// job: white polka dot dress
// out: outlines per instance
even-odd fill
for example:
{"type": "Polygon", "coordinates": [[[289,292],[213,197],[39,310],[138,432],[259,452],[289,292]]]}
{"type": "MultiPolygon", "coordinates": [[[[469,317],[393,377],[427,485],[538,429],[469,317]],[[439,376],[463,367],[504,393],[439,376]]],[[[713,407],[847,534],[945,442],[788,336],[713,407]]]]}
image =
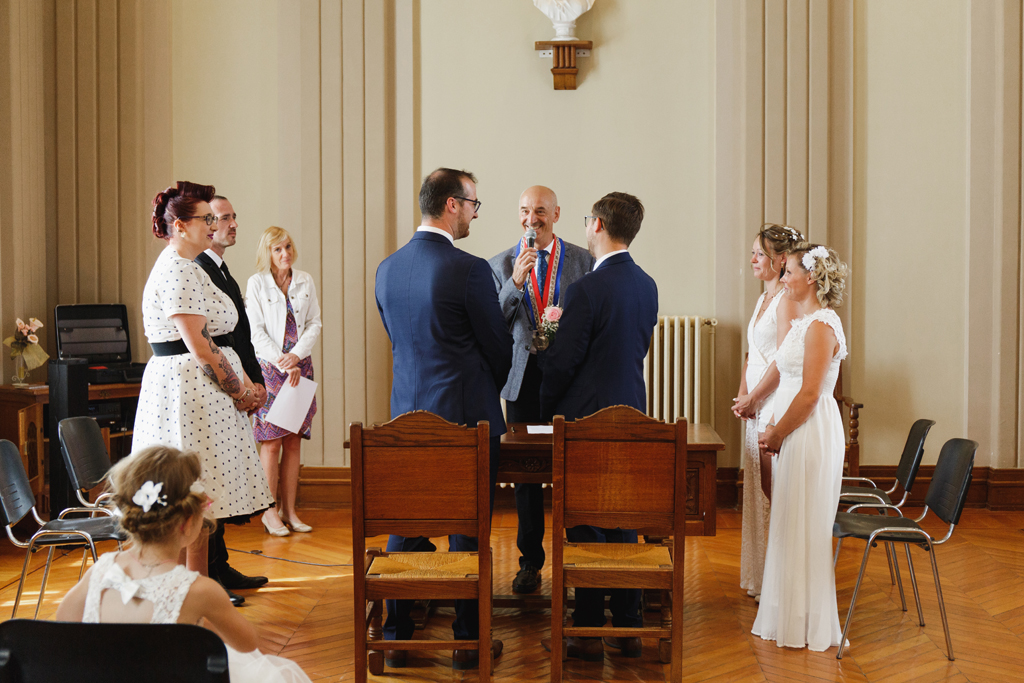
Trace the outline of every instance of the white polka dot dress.
{"type": "MultiPolygon", "coordinates": [[[[213,500],[212,513],[217,519],[250,514],[269,508],[273,502],[246,413],[236,408],[230,396],[203,372],[193,356],[187,353],[173,356],[153,356],[148,363],[142,382],[133,440],[133,452],[158,443],[197,452],[202,460],[205,489],[213,500]]],[[[145,333],[151,343],[181,340],[181,336],[170,316],[177,314],[205,315],[210,336],[228,334],[237,324],[237,311],[231,299],[216,286],[200,266],[178,255],[174,248],[168,247],[159,257],[145,286],[142,305],[145,333]]],[[[237,375],[242,376],[241,362],[233,348],[221,348],[237,375]]]]}

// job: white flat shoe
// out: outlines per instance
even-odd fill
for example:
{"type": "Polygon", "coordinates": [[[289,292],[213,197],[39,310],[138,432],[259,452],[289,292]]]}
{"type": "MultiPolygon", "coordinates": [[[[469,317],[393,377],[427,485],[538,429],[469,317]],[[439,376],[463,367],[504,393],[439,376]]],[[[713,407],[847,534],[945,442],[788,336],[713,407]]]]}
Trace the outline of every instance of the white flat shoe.
{"type": "Polygon", "coordinates": [[[308,533],[312,531],[312,527],[306,524],[301,522],[295,523],[282,517],[283,523],[293,531],[300,533],[308,533]]]}
{"type": "Polygon", "coordinates": [[[265,518],[260,518],[266,530],[266,532],[272,536],[279,537],[284,537],[290,535],[289,529],[285,526],[273,528],[268,524],[265,518]]]}

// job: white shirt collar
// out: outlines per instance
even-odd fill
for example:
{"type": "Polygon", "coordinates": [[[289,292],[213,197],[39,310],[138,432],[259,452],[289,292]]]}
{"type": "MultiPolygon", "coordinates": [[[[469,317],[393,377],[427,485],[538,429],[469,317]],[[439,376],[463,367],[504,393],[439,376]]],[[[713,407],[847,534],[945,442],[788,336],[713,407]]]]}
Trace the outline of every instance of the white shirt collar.
{"type": "Polygon", "coordinates": [[[417,232],[428,232],[445,236],[454,246],[454,237],[448,232],[444,230],[431,226],[422,225],[417,228],[417,232]]]}
{"type": "Polygon", "coordinates": [[[619,254],[628,253],[628,250],[624,249],[611,252],[606,254],[597,260],[594,265],[592,270],[596,270],[602,263],[610,257],[619,254]]]}
{"type": "Polygon", "coordinates": [[[220,268],[224,261],[224,259],[211,249],[207,249],[203,252],[207,255],[212,259],[218,268],[220,268]]]}

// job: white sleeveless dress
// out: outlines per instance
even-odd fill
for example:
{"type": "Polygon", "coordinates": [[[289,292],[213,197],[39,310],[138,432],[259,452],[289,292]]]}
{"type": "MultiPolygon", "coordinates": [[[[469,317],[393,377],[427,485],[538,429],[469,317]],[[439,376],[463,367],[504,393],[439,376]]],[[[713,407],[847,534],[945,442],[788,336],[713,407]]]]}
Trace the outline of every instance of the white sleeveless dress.
{"type": "MultiPolygon", "coordinates": [[[[153,615],[149,623],[156,624],[167,624],[178,623],[181,607],[192,585],[199,574],[178,564],[168,572],[137,580],[130,578],[115,561],[119,553],[111,552],[100,557],[92,570],[87,592],[82,622],[87,623],[103,623],[100,611],[101,596],[104,590],[111,589],[119,592],[124,603],[134,598],[148,601],[153,604],[153,615]]],[[[230,680],[234,683],[310,683],[310,679],[297,664],[285,658],[261,654],[258,649],[248,653],[240,653],[225,644],[228,657],[230,680]]]]}
{"type": "MultiPolygon", "coordinates": [[[[756,419],[744,422],[745,438],[743,460],[744,473],[740,570],[740,586],[756,595],[761,591],[769,524],[770,503],[761,490],[761,480],[759,454],[757,441],[759,433],[763,432],[773,413],[774,391],[759,406],[756,419]]],[[[759,320],[757,316],[766,294],[761,294],[747,328],[748,353],[745,380],[748,392],[756,387],[775,358],[777,345],[777,310],[782,295],[780,291],[770,302],[759,320]]]]}
{"type": "Polygon", "coordinates": [[[777,352],[776,361],[780,374],[774,409],[777,422],[782,417],[801,388],[806,332],[815,320],[829,325],[834,331],[839,347],[826,374],[818,401],[807,420],[784,440],[774,464],[770,529],[759,609],[751,633],[784,646],[821,651],[839,645],[842,633],[839,622],[832,556],[832,527],[839,500],[844,454],[844,439],[841,416],[832,394],[838,377],[840,361],[847,356],[847,346],[840,319],[833,310],[822,309],[795,322],[777,352]]]}

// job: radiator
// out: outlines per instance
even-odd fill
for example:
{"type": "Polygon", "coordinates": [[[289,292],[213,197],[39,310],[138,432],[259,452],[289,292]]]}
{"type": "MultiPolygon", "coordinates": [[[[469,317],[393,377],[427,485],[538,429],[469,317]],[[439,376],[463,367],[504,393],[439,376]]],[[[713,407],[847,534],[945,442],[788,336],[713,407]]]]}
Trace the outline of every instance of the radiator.
{"type": "Polygon", "coordinates": [[[691,423],[707,423],[715,427],[715,341],[716,319],[696,316],[660,316],[653,335],[649,352],[644,362],[644,371],[647,390],[647,412],[650,416],[670,422],[683,416],[691,423]]]}

